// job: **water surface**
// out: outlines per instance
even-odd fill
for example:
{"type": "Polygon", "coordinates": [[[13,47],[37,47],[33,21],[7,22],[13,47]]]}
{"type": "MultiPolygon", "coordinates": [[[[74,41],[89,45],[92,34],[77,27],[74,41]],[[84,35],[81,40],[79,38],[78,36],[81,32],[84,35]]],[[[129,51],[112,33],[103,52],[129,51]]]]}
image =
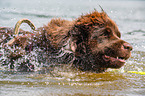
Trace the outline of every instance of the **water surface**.
{"type": "MultiPolygon", "coordinates": [[[[61,18],[69,20],[74,20],[82,14],[88,13],[94,10],[94,8],[100,11],[99,5],[101,5],[108,15],[112,19],[116,22],[119,27],[120,31],[122,34],[121,38],[130,43],[134,47],[131,58],[127,62],[124,67],[118,70],[108,70],[108,72],[99,74],[95,73],[91,73],[79,72],[61,69],[62,68],[57,68],[53,71],[51,73],[43,74],[39,71],[39,67],[33,72],[17,72],[16,70],[12,71],[0,65],[0,96],[60,96],[88,96],[107,95],[115,96],[113,95],[120,96],[145,96],[145,75],[141,74],[130,73],[127,71],[131,71],[144,72],[145,70],[145,5],[145,1],[143,0],[83,0],[70,0],[72,1],[64,0],[5,0],[0,0],[0,27],[4,26],[9,27],[14,27],[17,21],[23,18],[28,18],[34,23],[37,28],[42,26],[47,23],[53,18],[61,18]]],[[[23,24],[21,28],[25,30],[30,30],[27,25],[23,24]]]]}

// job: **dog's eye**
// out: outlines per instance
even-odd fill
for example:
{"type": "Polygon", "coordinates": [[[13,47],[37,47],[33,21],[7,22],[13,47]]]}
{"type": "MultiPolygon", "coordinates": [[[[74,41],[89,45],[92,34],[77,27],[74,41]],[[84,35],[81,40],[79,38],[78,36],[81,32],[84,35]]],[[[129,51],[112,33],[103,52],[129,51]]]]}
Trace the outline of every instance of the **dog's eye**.
{"type": "Polygon", "coordinates": [[[110,28],[107,28],[102,32],[103,33],[99,36],[110,37],[112,32],[110,28]]]}
{"type": "Polygon", "coordinates": [[[104,32],[104,36],[108,36],[108,37],[112,34],[110,32],[106,31],[104,32]]]}
{"type": "Polygon", "coordinates": [[[92,39],[97,39],[99,37],[97,36],[92,36],[91,40],[92,39]]]}
{"type": "Polygon", "coordinates": [[[105,32],[101,32],[103,33],[99,36],[108,37],[110,36],[110,33],[106,31],[105,32]]]}

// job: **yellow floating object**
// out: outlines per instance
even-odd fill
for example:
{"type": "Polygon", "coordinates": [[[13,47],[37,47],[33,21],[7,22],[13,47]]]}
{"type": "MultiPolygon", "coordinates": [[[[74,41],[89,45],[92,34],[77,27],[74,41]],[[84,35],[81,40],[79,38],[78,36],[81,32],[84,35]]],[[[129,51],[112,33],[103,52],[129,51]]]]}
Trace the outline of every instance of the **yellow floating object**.
{"type": "Polygon", "coordinates": [[[16,23],[14,30],[15,33],[14,34],[18,36],[20,27],[22,23],[26,23],[30,26],[32,30],[35,30],[36,29],[35,25],[29,20],[24,18],[20,20],[16,23]]]}
{"type": "Polygon", "coordinates": [[[141,72],[133,71],[126,71],[129,73],[133,73],[138,74],[145,75],[145,72],[141,72]]]}
{"type": "Polygon", "coordinates": [[[12,39],[8,42],[5,44],[10,45],[12,45],[15,41],[17,35],[18,37],[20,27],[22,23],[26,23],[30,26],[33,31],[35,31],[36,27],[35,26],[30,20],[24,18],[20,20],[16,23],[14,30],[14,35],[15,35],[13,39],[12,39]]]}

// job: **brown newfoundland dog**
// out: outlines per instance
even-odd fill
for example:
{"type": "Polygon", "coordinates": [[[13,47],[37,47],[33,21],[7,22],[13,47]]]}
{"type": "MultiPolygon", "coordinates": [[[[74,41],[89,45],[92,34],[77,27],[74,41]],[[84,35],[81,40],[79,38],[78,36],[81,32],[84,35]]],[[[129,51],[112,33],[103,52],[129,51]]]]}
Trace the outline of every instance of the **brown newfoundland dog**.
{"type": "Polygon", "coordinates": [[[40,58],[46,57],[45,58],[45,60],[40,60],[40,62],[42,62],[46,60],[48,64],[52,63],[71,64],[73,67],[83,71],[88,71],[103,72],[108,68],[119,68],[123,66],[126,60],[130,57],[131,53],[132,47],[131,45],[120,38],[121,34],[117,26],[114,21],[112,21],[104,11],[100,12],[96,11],[92,12],[92,13],[80,16],[78,19],[71,21],[64,20],[60,19],[53,19],[46,25],[35,30],[34,26],[29,20],[25,19],[20,20],[16,25],[15,29],[9,28],[2,27],[0,28],[1,36],[4,35],[7,37],[7,40],[11,40],[8,42],[5,40],[1,40],[0,44],[1,43],[6,43],[3,45],[14,46],[20,46],[22,52],[18,52],[14,54],[14,52],[10,54],[9,59],[10,57],[12,62],[13,61],[25,54],[29,54],[32,50],[39,48],[43,50],[40,58]],[[18,30],[21,23],[23,23],[23,22],[27,23],[34,29],[33,33],[21,30],[22,29],[18,30]],[[6,32],[12,35],[15,30],[16,37],[15,35],[14,39],[8,39],[8,37],[9,36],[4,33],[6,32]],[[18,32],[16,32],[16,30],[23,34],[22,36],[18,36],[18,32]]]}

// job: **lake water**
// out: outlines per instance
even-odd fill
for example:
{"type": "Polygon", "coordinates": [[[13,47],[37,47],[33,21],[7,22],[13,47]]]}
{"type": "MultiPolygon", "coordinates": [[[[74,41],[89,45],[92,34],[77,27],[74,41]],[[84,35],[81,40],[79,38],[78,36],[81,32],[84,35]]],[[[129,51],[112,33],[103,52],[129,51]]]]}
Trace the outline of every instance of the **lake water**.
{"type": "MultiPolygon", "coordinates": [[[[122,34],[121,38],[130,43],[133,47],[132,55],[125,65],[125,66],[118,70],[108,70],[107,72],[98,74],[96,73],[92,73],[78,72],[67,70],[59,69],[55,69],[52,74],[40,74],[38,70],[35,72],[23,72],[11,71],[3,67],[0,61],[0,96],[98,96],[96,95],[103,96],[135,96],[145,96],[145,74],[129,73],[129,71],[145,72],[145,0],[0,0],[0,27],[6,26],[7,27],[14,27],[17,21],[23,18],[28,18],[34,23],[37,28],[46,24],[53,18],[61,18],[69,20],[72,20],[78,17],[82,14],[88,13],[94,10],[94,8],[100,11],[99,5],[101,5],[108,14],[110,18],[114,20],[117,24],[122,34]]],[[[22,29],[26,30],[30,30],[27,25],[23,24],[22,29]]]]}

